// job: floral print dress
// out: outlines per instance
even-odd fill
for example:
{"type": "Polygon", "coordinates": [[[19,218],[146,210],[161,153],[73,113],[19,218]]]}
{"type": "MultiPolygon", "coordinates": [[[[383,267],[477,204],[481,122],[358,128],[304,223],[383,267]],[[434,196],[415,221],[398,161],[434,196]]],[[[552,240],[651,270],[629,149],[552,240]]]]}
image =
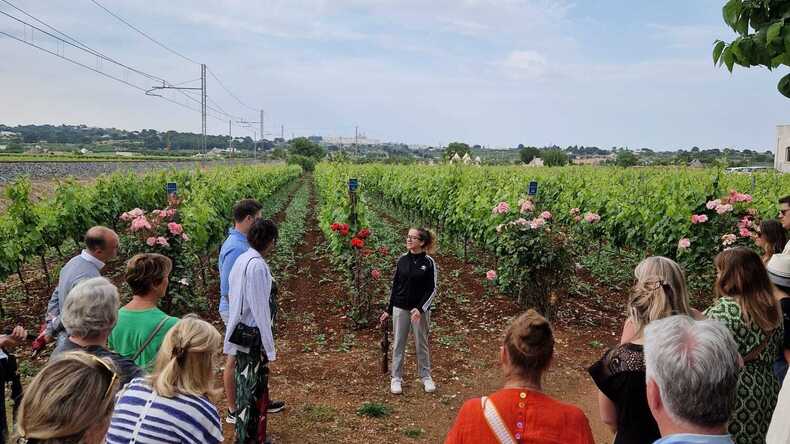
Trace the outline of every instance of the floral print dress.
{"type": "MultiPolygon", "coordinates": [[[[781,325],[769,334],[768,342],[757,359],[746,364],[739,375],[736,404],[727,429],[737,444],[765,443],[765,438],[777,400],[779,384],[772,372],[772,363],[782,348],[783,340],[783,329],[781,325]]],[[[729,297],[722,297],[712,306],[705,311],[706,316],[723,322],[733,335],[740,354],[744,357],[759,347],[766,337],[764,332],[757,325],[747,325],[743,320],[740,307],[734,299],[729,297]]]]}

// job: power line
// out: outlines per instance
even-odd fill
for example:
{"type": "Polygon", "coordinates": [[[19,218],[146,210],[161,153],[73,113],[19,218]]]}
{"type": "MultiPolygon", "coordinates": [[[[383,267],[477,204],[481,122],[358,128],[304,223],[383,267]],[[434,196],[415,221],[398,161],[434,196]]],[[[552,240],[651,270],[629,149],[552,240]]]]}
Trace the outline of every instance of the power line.
{"type": "Polygon", "coordinates": [[[227,93],[243,106],[253,111],[257,111],[259,110],[250,106],[245,103],[229,90],[212,70],[209,67],[208,71],[209,73],[227,93]]]}
{"type": "MultiPolygon", "coordinates": [[[[67,61],[76,65],[94,72],[103,76],[121,83],[145,93],[146,89],[120,78],[111,75],[78,61],[62,55],[43,47],[27,41],[4,31],[0,31],[0,34],[27,45],[67,61]]],[[[167,97],[162,96],[158,96],[159,98],[184,108],[200,113],[201,111],[167,97]]],[[[211,117],[220,121],[225,121],[225,119],[211,114],[207,114],[211,117]]]]}
{"type": "Polygon", "coordinates": [[[165,45],[152,37],[143,31],[133,25],[108,9],[96,0],[91,0],[94,4],[102,9],[110,15],[125,24],[132,29],[145,37],[149,40],[166,50],[186,60],[195,64],[199,65],[202,64],[165,45]]]}
{"type": "Polygon", "coordinates": [[[2,11],[0,13],[16,21],[39,31],[64,43],[120,66],[150,79],[165,82],[165,80],[159,77],[124,64],[92,48],[87,45],[30,14],[6,0],[0,0],[17,10],[28,17],[60,34],[70,41],[65,40],[62,38],[21,19],[2,11]]]}

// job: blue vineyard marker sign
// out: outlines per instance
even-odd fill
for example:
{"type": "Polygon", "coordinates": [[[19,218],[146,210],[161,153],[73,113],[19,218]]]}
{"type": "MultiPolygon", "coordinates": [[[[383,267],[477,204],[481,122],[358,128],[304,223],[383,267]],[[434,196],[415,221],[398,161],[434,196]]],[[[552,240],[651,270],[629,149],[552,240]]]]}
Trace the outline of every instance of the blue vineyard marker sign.
{"type": "Polygon", "coordinates": [[[358,179],[354,178],[350,178],[348,182],[349,191],[353,193],[354,191],[355,193],[358,188],[358,179]]]}
{"type": "Polygon", "coordinates": [[[168,195],[175,194],[177,193],[177,184],[173,182],[170,182],[166,184],[166,191],[168,195]]]}
{"type": "Polygon", "coordinates": [[[533,196],[537,194],[538,186],[538,182],[536,181],[531,181],[529,184],[528,194],[529,196],[533,196]]]}

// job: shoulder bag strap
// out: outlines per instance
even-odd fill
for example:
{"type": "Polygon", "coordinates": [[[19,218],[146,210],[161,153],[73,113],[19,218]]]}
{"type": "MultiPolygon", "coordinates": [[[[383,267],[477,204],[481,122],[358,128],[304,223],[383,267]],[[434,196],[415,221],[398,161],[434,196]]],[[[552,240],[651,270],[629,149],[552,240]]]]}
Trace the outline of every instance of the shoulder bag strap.
{"type": "Polygon", "coordinates": [[[493,402],[489,398],[485,396],[481,398],[481,402],[484,416],[488,424],[490,429],[496,437],[500,444],[516,444],[516,443],[509,430],[503,421],[493,402]]]}
{"type": "Polygon", "coordinates": [[[131,358],[134,362],[142,353],[153,340],[154,338],[163,327],[166,322],[170,319],[170,316],[165,316],[156,326],[152,332],[149,335],[142,345],[137,351],[131,358]]]}
{"type": "Polygon", "coordinates": [[[756,347],[745,356],[743,357],[744,363],[752,362],[758,360],[761,354],[767,346],[775,330],[768,332],[764,332],[765,337],[763,341],[756,347]]]}

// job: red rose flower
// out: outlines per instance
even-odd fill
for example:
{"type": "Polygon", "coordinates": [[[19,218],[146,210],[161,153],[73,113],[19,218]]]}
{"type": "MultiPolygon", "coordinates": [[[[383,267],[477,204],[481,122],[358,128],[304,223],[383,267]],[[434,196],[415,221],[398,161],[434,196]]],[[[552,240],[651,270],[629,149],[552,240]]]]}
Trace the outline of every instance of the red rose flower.
{"type": "Polygon", "coordinates": [[[349,229],[347,225],[341,225],[339,229],[339,233],[343,236],[347,236],[349,233],[349,229]]]}
{"type": "Polygon", "coordinates": [[[361,249],[364,247],[364,241],[361,239],[355,237],[351,241],[352,248],[361,249]]]}
{"type": "Polygon", "coordinates": [[[357,237],[361,239],[365,239],[369,237],[371,233],[371,232],[368,228],[364,228],[358,232],[356,236],[357,237]]]}
{"type": "Polygon", "coordinates": [[[374,280],[378,280],[381,276],[381,272],[377,269],[373,269],[371,272],[371,275],[374,280]]]}
{"type": "Polygon", "coordinates": [[[385,246],[381,246],[378,250],[378,251],[381,255],[386,256],[389,254],[388,248],[385,246]]]}
{"type": "Polygon", "coordinates": [[[330,228],[331,228],[332,231],[338,231],[340,227],[340,224],[338,223],[333,223],[330,228]]]}

